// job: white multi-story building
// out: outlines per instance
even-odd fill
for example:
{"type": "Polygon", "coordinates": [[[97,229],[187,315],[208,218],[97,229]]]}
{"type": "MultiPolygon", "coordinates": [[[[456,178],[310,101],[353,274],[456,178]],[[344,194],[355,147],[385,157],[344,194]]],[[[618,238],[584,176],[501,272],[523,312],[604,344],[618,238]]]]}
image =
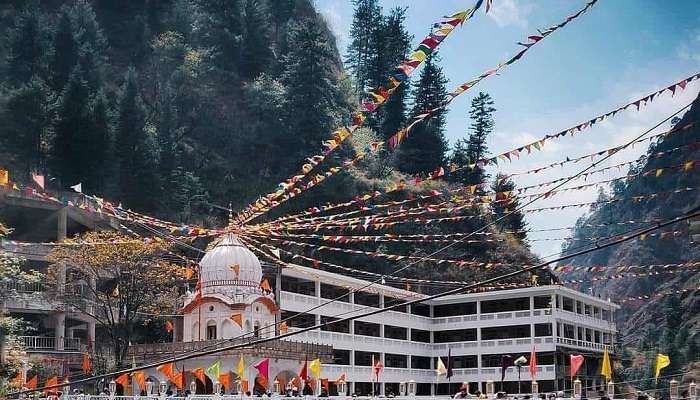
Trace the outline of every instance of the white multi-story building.
{"type": "MultiPolygon", "coordinates": [[[[605,348],[612,353],[616,331],[613,315],[618,306],[609,301],[557,285],[547,285],[515,289],[456,295],[419,303],[374,315],[337,323],[272,342],[264,346],[202,357],[183,362],[181,367],[188,371],[220,361],[223,371],[235,371],[239,355],[244,354],[249,365],[265,357],[271,358],[269,379],[287,383],[298,373],[305,359],[320,357],[323,361],[322,377],[329,379],[331,395],[337,390],[333,382],[344,374],[350,393],[367,394],[372,392],[372,361],[380,360],[384,367],[374,388],[374,393],[399,394],[399,382],[416,381],[418,395],[445,394],[456,391],[463,382],[469,382],[472,390],[485,390],[486,381],[494,381],[497,390],[530,392],[532,378],[527,368],[508,367],[502,377],[502,356],[510,356],[515,359],[523,355],[529,360],[533,348],[537,358],[537,377],[540,392],[570,389],[569,354],[584,354],[586,362],[577,376],[589,387],[601,386],[600,361],[605,348]],[[449,381],[435,372],[438,356],[446,363],[449,353],[454,374],[449,381]]],[[[425,298],[422,294],[385,285],[369,285],[367,281],[312,268],[290,265],[267,277],[275,289],[273,294],[262,291],[258,285],[263,275],[260,262],[238,239],[231,235],[224,238],[202,259],[200,288],[185,301],[184,314],[176,323],[175,343],[134,345],[131,351],[138,360],[151,361],[162,356],[231,342],[226,340],[247,334],[251,337],[275,336],[274,321],[286,320],[290,332],[416,299],[425,298]],[[232,315],[238,315],[240,325],[232,323],[232,315]]],[[[256,382],[257,370],[248,368],[244,380],[256,382]]],[[[153,369],[149,374],[156,382],[165,378],[153,369]]],[[[197,391],[212,390],[208,382],[197,391]]]]}

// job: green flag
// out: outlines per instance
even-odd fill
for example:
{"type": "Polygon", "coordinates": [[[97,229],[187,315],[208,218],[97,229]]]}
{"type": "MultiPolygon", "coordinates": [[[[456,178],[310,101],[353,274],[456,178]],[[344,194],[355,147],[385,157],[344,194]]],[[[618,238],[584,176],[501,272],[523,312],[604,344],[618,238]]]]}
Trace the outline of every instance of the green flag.
{"type": "Polygon", "coordinates": [[[217,361],[209,367],[207,368],[206,373],[206,374],[212,378],[212,380],[217,380],[219,379],[220,371],[220,361],[217,361]]]}

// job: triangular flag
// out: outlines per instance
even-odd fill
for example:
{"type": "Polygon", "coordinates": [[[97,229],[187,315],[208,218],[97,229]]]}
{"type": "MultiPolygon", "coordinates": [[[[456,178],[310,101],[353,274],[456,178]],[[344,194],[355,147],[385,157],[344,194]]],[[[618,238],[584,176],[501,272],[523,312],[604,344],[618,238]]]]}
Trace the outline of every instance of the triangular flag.
{"type": "Polygon", "coordinates": [[[601,375],[605,377],[606,378],[606,382],[610,382],[612,379],[612,369],[609,354],[607,348],[605,348],[603,358],[601,370],[601,375]]]}
{"type": "Polygon", "coordinates": [[[253,368],[257,369],[260,374],[264,379],[265,377],[265,381],[269,381],[269,358],[264,358],[257,363],[253,365],[253,368]]]}
{"type": "Polygon", "coordinates": [[[184,368],[181,372],[175,373],[169,378],[174,385],[180,390],[184,390],[185,384],[185,371],[184,368]]]}
{"type": "Polygon", "coordinates": [[[238,326],[242,328],[242,314],[238,313],[234,314],[233,313],[230,317],[231,320],[235,322],[238,326]]]}
{"type": "Polygon", "coordinates": [[[530,357],[529,370],[531,377],[533,381],[536,380],[537,367],[537,363],[536,348],[533,346],[530,357]]]}
{"type": "Polygon", "coordinates": [[[334,382],[337,384],[342,383],[346,381],[346,374],[344,373],[334,382]]]}
{"type": "Polygon", "coordinates": [[[309,370],[313,376],[317,377],[315,378],[320,378],[321,374],[321,362],[320,358],[315,358],[317,359],[312,360],[310,364],[309,365],[309,370]]]}
{"type": "Polygon", "coordinates": [[[239,362],[238,362],[236,370],[236,374],[237,374],[239,379],[243,379],[245,374],[246,366],[243,355],[240,355],[239,362]]]}
{"type": "Polygon", "coordinates": [[[330,392],[329,391],[329,382],[328,378],[323,378],[319,381],[321,382],[321,387],[326,390],[326,393],[330,392]]]}
{"type": "Polygon", "coordinates": [[[13,380],[13,385],[17,388],[22,388],[24,384],[24,377],[22,369],[17,372],[17,374],[13,380]]]}
{"type": "Polygon", "coordinates": [[[118,384],[119,384],[125,389],[128,387],[129,383],[129,376],[126,372],[125,374],[122,374],[115,379],[114,381],[118,384]]]}
{"type": "Polygon", "coordinates": [[[92,371],[90,358],[88,353],[87,352],[83,354],[83,358],[81,367],[83,374],[88,374],[92,371]]]}
{"type": "Polygon", "coordinates": [[[166,321],[165,325],[165,329],[167,333],[172,333],[174,330],[174,326],[172,322],[170,321],[166,321]]]}
{"type": "Polygon", "coordinates": [[[142,371],[137,371],[139,372],[134,372],[132,375],[134,382],[136,382],[140,389],[141,390],[145,390],[146,382],[146,377],[144,372],[142,371]]]}
{"type": "Polygon", "coordinates": [[[670,365],[670,359],[668,355],[663,355],[665,354],[658,353],[656,357],[655,376],[655,380],[658,380],[658,378],[662,369],[665,368],[670,365]]]}
{"type": "Polygon", "coordinates": [[[53,376],[46,381],[44,386],[48,388],[44,390],[44,394],[48,393],[50,391],[55,391],[59,389],[55,388],[50,388],[59,384],[57,376],[53,376]]]}
{"type": "Polygon", "coordinates": [[[156,370],[160,372],[167,377],[167,378],[172,380],[171,377],[176,374],[175,373],[175,364],[173,363],[169,363],[157,367],[156,370]]]}
{"type": "Polygon", "coordinates": [[[0,184],[3,185],[7,185],[9,182],[9,171],[4,169],[0,169],[0,184]]]}
{"type": "Polygon", "coordinates": [[[437,365],[436,372],[438,376],[444,375],[447,373],[447,369],[444,364],[441,357],[439,357],[437,363],[437,365]]]}
{"type": "Polygon", "coordinates": [[[571,378],[573,379],[573,378],[582,365],[584,361],[584,356],[582,355],[577,355],[571,354],[570,357],[570,362],[571,366],[570,373],[571,378]]]}
{"type": "Polygon", "coordinates": [[[220,361],[217,361],[208,368],[207,367],[206,374],[208,375],[213,379],[215,380],[219,378],[220,372],[220,361]]]}
{"type": "Polygon", "coordinates": [[[379,383],[379,376],[381,371],[383,370],[384,366],[381,360],[377,360],[376,364],[373,365],[373,372],[377,383],[378,381],[379,383]]]}
{"type": "Polygon", "coordinates": [[[218,375],[218,379],[219,383],[225,388],[227,389],[230,388],[231,381],[230,380],[230,374],[229,372],[218,375]]]}
{"type": "Polygon", "coordinates": [[[24,385],[29,389],[36,389],[38,385],[38,375],[36,375],[31,378],[32,379],[27,380],[26,384],[24,385]]]}
{"type": "Polygon", "coordinates": [[[82,193],[82,183],[79,183],[75,185],[70,187],[70,188],[79,193],[82,193]]]}
{"type": "Polygon", "coordinates": [[[264,278],[260,285],[260,288],[264,291],[272,293],[272,289],[268,280],[264,278]]]}
{"type": "Polygon", "coordinates": [[[300,379],[307,381],[308,379],[308,360],[305,360],[301,370],[299,374],[300,379]]]}
{"type": "Polygon", "coordinates": [[[288,325],[286,321],[282,321],[280,324],[279,328],[280,334],[284,334],[288,332],[288,325]]]}
{"type": "Polygon", "coordinates": [[[32,180],[42,189],[46,188],[45,187],[45,180],[43,175],[35,174],[37,173],[32,173],[32,180]]]}
{"type": "Polygon", "coordinates": [[[191,371],[192,375],[195,376],[204,386],[206,383],[206,377],[204,369],[201,367],[197,368],[196,368],[191,371]]]}

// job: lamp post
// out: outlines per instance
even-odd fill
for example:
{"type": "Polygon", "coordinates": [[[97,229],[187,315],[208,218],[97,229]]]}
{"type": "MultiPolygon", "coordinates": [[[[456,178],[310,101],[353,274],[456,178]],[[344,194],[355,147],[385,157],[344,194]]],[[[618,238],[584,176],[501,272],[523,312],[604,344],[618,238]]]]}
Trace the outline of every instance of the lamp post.
{"type": "Polygon", "coordinates": [[[532,398],[535,399],[538,397],[539,391],[539,385],[537,381],[533,380],[531,383],[531,386],[532,398]]]}
{"type": "Polygon", "coordinates": [[[113,380],[112,379],[108,385],[109,391],[110,392],[109,395],[110,399],[114,399],[116,392],[117,383],[113,380]]]}
{"type": "Polygon", "coordinates": [[[149,378],[145,383],[146,395],[150,397],[152,395],[153,389],[154,384],[153,383],[149,378]]]}
{"type": "Polygon", "coordinates": [[[607,395],[612,399],[614,396],[615,391],[614,386],[615,386],[613,381],[612,380],[607,383],[607,395]]]}
{"type": "Polygon", "coordinates": [[[275,394],[280,395],[281,395],[281,388],[280,381],[277,379],[275,379],[273,383],[273,390],[275,394]]]}
{"type": "Polygon", "coordinates": [[[412,397],[416,395],[417,387],[415,380],[409,380],[407,385],[407,389],[408,395],[412,397]]]}
{"type": "Polygon", "coordinates": [[[494,381],[492,380],[488,380],[486,383],[486,392],[487,398],[492,399],[494,398],[495,388],[494,381]]]}
{"type": "Polygon", "coordinates": [[[671,400],[675,400],[679,399],[679,382],[674,379],[673,378],[670,382],[670,388],[669,388],[671,400]]]}
{"type": "Polygon", "coordinates": [[[159,384],[159,394],[162,400],[163,399],[165,398],[168,387],[166,382],[165,381],[161,381],[159,384]]]}
{"type": "Polygon", "coordinates": [[[694,381],[690,383],[688,388],[689,390],[689,396],[690,400],[695,400],[698,398],[697,389],[697,385],[694,381]]]}
{"type": "Polygon", "coordinates": [[[582,385],[580,380],[576,379],[573,383],[573,395],[574,399],[580,399],[582,394],[582,385]]]}
{"type": "Polygon", "coordinates": [[[337,387],[338,395],[344,398],[346,396],[347,392],[347,382],[346,384],[345,380],[342,379],[337,382],[337,387]]]}
{"type": "Polygon", "coordinates": [[[214,382],[214,393],[216,397],[219,397],[221,393],[221,388],[222,386],[218,379],[214,382]]]}

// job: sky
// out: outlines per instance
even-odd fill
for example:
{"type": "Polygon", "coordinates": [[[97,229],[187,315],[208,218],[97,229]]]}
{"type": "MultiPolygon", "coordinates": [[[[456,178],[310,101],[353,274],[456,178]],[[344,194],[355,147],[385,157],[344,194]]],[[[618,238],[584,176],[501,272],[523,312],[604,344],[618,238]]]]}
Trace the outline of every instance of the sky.
{"type": "MultiPolygon", "coordinates": [[[[447,119],[446,135],[451,145],[468,135],[468,109],[473,97],[481,91],[489,93],[495,101],[495,130],[487,142],[491,154],[498,154],[576,125],[694,74],[700,71],[700,2],[695,0],[661,2],[653,0],[600,0],[589,12],[533,47],[520,61],[478,85],[452,102],[447,119]]],[[[585,1],[543,0],[493,0],[493,7],[487,15],[483,9],[444,41],[439,52],[449,91],[509,58],[522,48],[515,43],[544,28],[558,23],[584,6],[585,1]]],[[[547,142],[543,151],[525,155],[509,164],[502,163],[497,172],[515,173],[625,143],[691,102],[700,91],[700,80],[696,80],[672,97],[668,91],[639,112],[627,111],[575,136],[547,142]]],[[[414,37],[413,48],[428,33],[431,25],[441,17],[469,8],[476,0],[379,0],[385,12],[395,7],[407,8],[407,28],[414,37]]],[[[351,0],[316,0],[316,5],[337,37],[340,51],[344,55],[348,42],[353,10],[351,0]]],[[[571,227],[588,208],[571,208],[562,211],[525,214],[531,229],[571,227]]],[[[591,164],[580,162],[573,165],[515,178],[517,186],[530,185],[572,175],[591,164]]],[[[559,253],[562,241],[536,239],[564,238],[569,231],[530,233],[531,249],[542,257],[559,253]]],[[[597,187],[584,191],[571,191],[535,203],[530,208],[596,201],[597,187]]],[[[599,166],[603,167],[633,160],[647,151],[645,143],[619,153],[599,166]]],[[[625,174],[625,170],[593,175],[586,183],[613,178],[625,174]]],[[[653,132],[659,132],[669,128],[668,122],[653,132]]],[[[568,186],[584,184],[581,179],[568,186]]]]}

